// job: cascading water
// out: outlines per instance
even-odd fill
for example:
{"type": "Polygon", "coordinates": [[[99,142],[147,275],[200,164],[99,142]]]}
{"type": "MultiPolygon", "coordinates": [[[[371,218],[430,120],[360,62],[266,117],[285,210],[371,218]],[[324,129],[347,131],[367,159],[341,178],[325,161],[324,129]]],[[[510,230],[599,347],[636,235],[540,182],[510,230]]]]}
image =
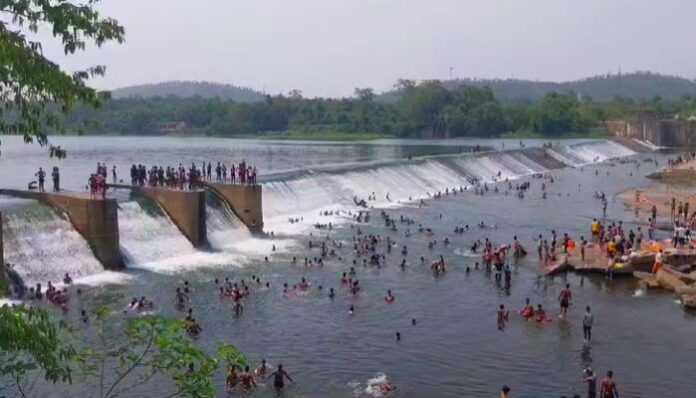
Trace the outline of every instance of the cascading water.
{"type": "Polygon", "coordinates": [[[248,229],[217,196],[212,193],[207,194],[206,213],[207,237],[212,248],[220,250],[231,247],[240,242],[251,238],[251,234],[248,229]]]}
{"type": "MultiPolygon", "coordinates": [[[[329,219],[318,216],[321,210],[356,210],[354,198],[366,199],[374,193],[375,199],[369,202],[370,207],[390,206],[429,197],[446,189],[470,188],[476,182],[501,181],[544,172],[564,164],[573,167],[633,155],[634,151],[612,141],[593,141],[557,146],[544,150],[537,148],[532,151],[515,150],[464,155],[451,155],[360,165],[349,165],[320,170],[307,170],[269,178],[264,183],[264,207],[265,231],[276,231],[275,240],[259,239],[252,236],[231,211],[213,194],[209,194],[206,208],[207,234],[213,252],[196,250],[155,202],[144,199],[119,199],[119,222],[122,251],[129,267],[169,272],[200,266],[228,266],[241,263],[246,254],[267,254],[274,244],[278,249],[298,243],[290,239],[282,239],[277,233],[295,233],[317,222],[326,223],[329,219]],[[302,217],[303,223],[292,224],[287,221],[292,217],[302,217]],[[558,166],[549,165],[548,159],[554,160],[558,166]]],[[[29,281],[59,280],[66,271],[76,278],[103,272],[102,267],[94,257],[87,243],[72,227],[69,222],[52,211],[31,201],[31,211],[25,211],[23,202],[13,199],[0,202],[0,207],[4,210],[5,254],[7,262],[16,264],[18,272],[29,281]]],[[[332,219],[340,222],[340,216],[332,219]]]]}
{"type": "Polygon", "coordinates": [[[41,283],[45,285],[47,281],[59,282],[63,280],[63,276],[67,272],[75,279],[99,273],[104,271],[102,266],[95,258],[87,242],[72,226],[70,221],[58,215],[51,209],[32,201],[27,201],[29,205],[3,212],[3,230],[5,263],[13,264],[15,269],[24,280],[27,285],[41,283]]]}
{"type": "Polygon", "coordinates": [[[287,218],[299,216],[313,218],[321,210],[345,210],[356,208],[354,198],[365,199],[374,194],[375,198],[370,204],[376,206],[385,206],[431,196],[440,191],[471,187],[474,181],[487,182],[518,178],[525,175],[549,171],[521,152],[503,152],[478,155],[436,157],[360,168],[356,170],[304,173],[296,177],[278,181],[270,181],[264,184],[264,217],[267,223],[287,223],[287,218]]]}
{"type": "Polygon", "coordinates": [[[314,170],[264,182],[264,218],[267,226],[284,230],[289,218],[300,217],[305,221],[325,223],[327,219],[318,217],[320,210],[347,210],[356,208],[354,198],[366,199],[374,193],[375,199],[368,204],[372,206],[387,206],[428,197],[447,189],[471,187],[476,182],[489,182],[511,180],[532,174],[548,172],[548,168],[542,165],[552,159],[560,168],[564,165],[575,167],[633,155],[637,152],[612,141],[593,141],[555,147],[542,151],[532,152],[524,150],[516,150],[459,156],[432,157],[399,162],[348,167],[344,170],[334,168],[327,170],[314,170]]]}
{"type": "Polygon", "coordinates": [[[119,204],[119,224],[121,248],[129,267],[148,267],[164,260],[179,257],[196,253],[196,248],[184,237],[173,223],[154,202],[144,199],[125,202],[119,204]]]}
{"type": "Polygon", "coordinates": [[[636,152],[616,142],[610,141],[595,141],[591,142],[554,147],[548,150],[549,154],[554,157],[570,166],[575,167],[594,163],[603,162],[612,159],[620,158],[637,154],[636,152]]]}

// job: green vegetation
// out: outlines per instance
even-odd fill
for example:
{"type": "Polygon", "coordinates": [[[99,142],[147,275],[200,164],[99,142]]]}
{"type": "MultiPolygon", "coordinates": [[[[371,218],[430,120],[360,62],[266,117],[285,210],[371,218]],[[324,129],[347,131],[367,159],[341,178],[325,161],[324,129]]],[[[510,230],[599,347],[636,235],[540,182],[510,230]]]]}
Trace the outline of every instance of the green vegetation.
{"type": "Polygon", "coordinates": [[[100,305],[96,309],[92,320],[72,331],[64,322],[55,322],[46,311],[40,308],[18,307],[0,307],[0,396],[7,394],[25,397],[32,396],[32,387],[39,377],[47,382],[65,384],[59,388],[69,392],[73,381],[80,381],[75,392],[69,396],[115,398],[127,392],[131,394],[140,391],[152,396],[152,389],[146,386],[154,380],[170,380],[156,396],[201,398],[217,396],[211,379],[220,369],[227,370],[232,366],[240,368],[247,364],[245,357],[229,344],[218,343],[214,355],[208,354],[194,344],[185,332],[187,325],[185,321],[159,316],[138,316],[124,319],[123,315],[100,305]]]}
{"type": "Polygon", "coordinates": [[[545,94],[537,101],[504,101],[495,96],[492,88],[464,85],[450,91],[441,81],[425,81],[419,84],[409,80],[401,80],[396,84],[399,100],[392,104],[376,101],[376,96],[370,88],[356,89],[354,97],[341,99],[305,98],[297,91],[285,95],[267,96],[262,102],[242,103],[219,98],[183,98],[173,97],[133,98],[113,100],[100,109],[79,106],[63,121],[74,130],[100,134],[164,134],[287,139],[358,140],[382,137],[490,137],[511,136],[568,137],[601,136],[604,131],[604,121],[648,117],[696,116],[696,97],[685,97],[675,101],[662,100],[659,96],[641,101],[619,97],[603,101],[555,92],[545,94]]]}
{"type": "MultiPolygon", "coordinates": [[[[448,90],[453,91],[464,85],[480,87],[489,87],[493,92],[495,96],[503,101],[537,101],[546,94],[554,92],[561,93],[572,93],[583,98],[589,98],[600,101],[607,101],[619,97],[640,100],[657,96],[670,101],[680,100],[683,96],[696,96],[696,81],[674,76],[670,76],[647,72],[636,72],[625,74],[611,74],[596,76],[574,81],[564,82],[551,82],[515,79],[460,79],[442,82],[448,90]]],[[[400,94],[396,90],[380,94],[378,101],[394,103],[398,100],[400,94]]]]}
{"type": "Polygon", "coordinates": [[[59,113],[69,113],[76,103],[99,107],[109,95],[100,93],[85,84],[90,77],[104,74],[105,67],[97,66],[69,74],[43,56],[41,43],[27,38],[27,34],[32,35],[45,28],[61,41],[65,54],[69,55],[85,48],[88,42],[100,46],[109,41],[124,42],[124,29],[114,20],[102,17],[93,7],[100,0],[88,0],[84,5],[65,0],[13,0],[0,2],[0,14],[7,18],[0,20],[0,133],[23,135],[26,142],[31,142],[35,139],[42,146],[49,145],[51,156],[65,156],[62,148],[50,146],[45,131],[61,131],[59,113]]]}
{"type": "Polygon", "coordinates": [[[263,100],[264,94],[245,87],[239,87],[232,85],[207,82],[187,81],[170,81],[153,84],[147,84],[127,87],[116,89],[111,92],[112,98],[116,99],[137,97],[142,98],[163,97],[174,96],[184,98],[196,97],[229,99],[238,102],[245,102],[249,103],[263,100]]]}

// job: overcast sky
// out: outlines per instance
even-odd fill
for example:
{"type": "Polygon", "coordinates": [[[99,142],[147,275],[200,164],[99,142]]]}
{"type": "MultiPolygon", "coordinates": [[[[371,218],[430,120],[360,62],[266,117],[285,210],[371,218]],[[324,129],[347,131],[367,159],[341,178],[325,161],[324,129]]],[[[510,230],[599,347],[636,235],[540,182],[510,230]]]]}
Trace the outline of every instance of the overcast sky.
{"type": "Polygon", "coordinates": [[[300,89],[308,96],[350,96],[355,87],[372,87],[379,91],[389,89],[398,78],[427,79],[448,79],[452,67],[454,77],[509,77],[561,81],[610,72],[645,70],[696,78],[696,0],[283,0],[102,0],[100,8],[106,16],[116,18],[126,29],[126,43],[88,51],[65,59],[57,47],[45,47],[46,54],[57,58],[69,70],[99,63],[107,66],[107,76],[92,83],[96,87],[109,89],[136,84],[175,80],[202,80],[236,84],[274,93],[300,89]]]}

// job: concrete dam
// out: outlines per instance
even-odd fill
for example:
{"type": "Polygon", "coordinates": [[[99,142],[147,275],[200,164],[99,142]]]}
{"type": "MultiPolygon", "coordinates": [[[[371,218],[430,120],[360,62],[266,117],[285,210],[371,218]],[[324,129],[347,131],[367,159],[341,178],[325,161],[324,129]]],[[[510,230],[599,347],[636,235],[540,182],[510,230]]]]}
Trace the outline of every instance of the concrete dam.
{"type": "MultiPolygon", "coordinates": [[[[258,185],[246,185],[232,186],[209,183],[202,189],[188,191],[161,187],[118,185],[110,185],[111,190],[127,190],[131,195],[150,201],[159,208],[193,247],[200,248],[208,248],[207,231],[207,195],[214,195],[222,205],[226,207],[232,215],[238,217],[241,228],[247,229],[252,233],[260,233],[263,229],[263,212],[261,207],[262,187],[258,185]]],[[[106,270],[122,270],[126,264],[122,248],[121,229],[129,226],[119,226],[119,212],[126,214],[131,210],[129,203],[121,204],[114,198],[93,198],[89,193],[64,191],[56,192],[44,192],[9,189],[0,189],[0,195],[27,200],[35,201],[56,213],[56,215],[44,215],[37,217],[42,219],[46,217],[59,220],[63,216],[87,244],[94,258],[106,270]]],[[[0,213],[0,266],[5,256],[3,250],[5,241],[11,240],[12,236],[3,236],[2,229],[3,217],[0,213]]],[[[50,242],[35,241],[31,245],[42,246],[51,246],[50,242]]],[[[2,266],[0,274],[0,279],[6,277],[2,266]]],[[[57,242],[70,247],[71,242],[57,242]]],[[[49,231],[48,235],[55,234],[55,231],[49,231]]],[[[30,249],[26,244],[21,249],[30,249]]],[[[37,216],[32,216],[32,221],[36,220],[37,216]]],[[[12,219],[9,214],[3,216],[12,219]]]]}
{"type": "Polygon", "coordinates": [[[4,257],[26,281],[43,282],[60,280],[66,271],[76,279],[120,276],[103,274],[105,270],[120,270],[126,267],[166,273],[195,267],[234,267],[270,254],[274,244],[280,250],[298,243],[286,237],[314,230],[314,225],[332,220],[320,215],[323,210],[341,211],[341,219],[350,211],[357,211],[354,199],[365,199],[374,194],[368,206],[377,208],[427,198],[436,192],[455,188],[471,188],[477,183],[506,181],[568,167],[576,167],[633,155],[651,150],[633,139],[573,141],[551,146],[508,148],[480,152],[393,159],[371,163],[353,163],[286,171],[265,176],[258,186],[205,183],[200,189],[187,191],[145,186],[111,185],[106,200],[90,198],[89,193],[77,192],[43,193],[20,190],[0,190],[4,257]],[[262,231],[270,232],[268,238],[255,234],[262,231]]]}
{"type": "Polygon", "coordinates": [[[641,140],[652,144],[659,147],[696,147],[696,120],[686,119],[658,119],[646,118],[641,120],[629,121],[621,120],[607,121],[605,124],[606,129],[612,134],[618,137],[641,140]]]}

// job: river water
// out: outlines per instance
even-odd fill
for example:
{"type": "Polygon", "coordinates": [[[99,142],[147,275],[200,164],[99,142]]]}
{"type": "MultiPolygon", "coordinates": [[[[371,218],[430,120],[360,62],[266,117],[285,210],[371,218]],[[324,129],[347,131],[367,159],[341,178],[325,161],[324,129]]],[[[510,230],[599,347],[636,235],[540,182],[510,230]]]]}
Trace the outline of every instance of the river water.
{"type": "MultiPolygon", "coordinates": [[[[542,158],[519,150],[518,140],[384,141],[361,143],[276,142],[216,139],[59,137],[56,141],[68,149],[68,160],[50,161],[45,151],[3,136],[0,175],[3,187],[24,187],[37,167],[61,166],[64,187],[79,190],[98,160],[117,167],[124,177],[131,163],[174,165],[244,158],[259,168],[264,189],[265,230],[275,237],[253,237],[219,205],[210,204],[207,215],[211,251],[195,250],[155,205],[118,191],[122,250],[130,268],[124,273],[102,273],[84,241],[63,218],[30,201],[0,198],[4,221],[5,256],[29,282],[59,279],[66,270],[88,286],[82,298],[74,297],[67,318],[74,320],[80,309],[91,309],[92,297],[108,292],[121,297],[113,305],[124,306],[129,297],[147,295],[161,314],[183,317],[173,306],[175,287],[184,280],[191,281],[194,313],[204,330],[196,343],[211,350],[217,340],[236,344],[256,365],[264,356],[272,365],[281,361],[297,383],[285,392],[285,397],[367,397],[366,383],[382,372],[399,387],[394,396],[493,397],[504,383],[511,386],[515,397],[554,397],[584,393],[580,371],[591,365],[599,375],[613,368],[622,397],[688,397],[696,387],[688,364],[696,360],[696,318],[682,309],[670,293],[638,292],[634,280],[564,275],[553,278],[541,277],[533,255],[514,264],[511,287],[500,286],[486,271],[463,272],[479,259],[468,250],[475,239],[489,238],[498,243],[510,243],[515,235],[533,253],[535,236],[555,230],[576,237],[588,233],[590,219],[603,216],[600,202],[593,198],[595,190],[608,193],[607,220],[623,220],[627,229],[645,224],[644,215],[636,215],[613,197],[616,192],[648,184],[644,176],[657,168],[648,158],[664,163],[664,153],[637,154],[623,146],[605,141],[565,140],[542,158]],[[352,240],[357,228],[349,217],[319,216],[321,210],[354,210],[353,197],[365,198],[374,191],[377,198],[370,223],[360,225],[361,232],[395,240],[397,245],[382,268],[362,267],[362,258],[352,255],[352,240]],[[543,305],[555,319],[558,295],[565,283],[570,283],[575,295],[568,320],[542,326],[525,322],[513,313],[505,331],[497,330],[495,315],[499,303],[513,310],[523,307],[525,297],[543,305]],[[533,187],[524,199],[501,192],[475,196],[472,191],[428,201],[424,209],[409,201],[444,189],[470,185],[471,177],[489,181],[498,173],[516,183],[530,180],[533,187]],[[250,279],[253,274],[271,283],[271,290],[254,290],[246,301],[244,315],[235,318],[229,300],[218,298],[213,279],[250,279]],[[302,258],[320,256],[318,249],[308,249],[309,233],[315,241],[324,237],[343,244],[323,267],[304,267],[302,258]],[[341,273],[348,270],[354,258],[363,293],[353,298],[340,285],[341,273]],[[584,346],[581,323],[584,305],[591,305],[596,318],[591,348],[584,346]],[[380,209],[397,218],[402,215],[415,221],[410,238],[405,238],[406,225],[397,223],[397,233],[385,228],[380,209]],[[435,279],[420,257],[428,263],[442,254],[451,268],[445,275],[435,279]],[[303,276],[313,285],[308,291],[282,295],[282,283],[296,284],[303,276]],[[539,180],[529,174],[546,171],[556,177],[542,200],[539,180]],[[459,153],[478,144],[495,150],[477,155],[459,153]],[[408,245],[407,268],[400,270],[402,245],[408,245]],[[433,229],[434,237],[416,233],[418,223],[433,229]],[[313,229],[314,222],[333,223],[332,231],[313,229]],[[389,306],[382,298],[390,288],[397,300],[389,306]],[[454,235],[454,227],[469,224],[471,231],[454,235]],[[611,157],[627,157],[628,162],[601,162],[611,157]],[[331,286],[338,292],[334,301],[326,297],[331,286]],[[562,162],[568,166],[550,171],[548,165],[562,162]],[[299,224],[289,224],[290,216],[304,219],[299,224]],[[439,242],[430,250],[427,241],[435,239],[439,242]],[[447,247],[441,243],[445,235],[452,241],[447,247]],[[478,229],[480,221],[491,227],[478,229]]],[[[150,395],[169,386],[160,379],[132,396],[150,395]]],[[[37,391],[46,396],[66,396],[69,389],[38,386],[37,391]]],[[[249,395],[274,396],[273,388],[264,387],[249,395]]],[[[218,374],[214,382],[221,392],[225,375],[218,374]]],[[[541,147],[541,141],[526,140],[526,147],[541,147]]]]}

